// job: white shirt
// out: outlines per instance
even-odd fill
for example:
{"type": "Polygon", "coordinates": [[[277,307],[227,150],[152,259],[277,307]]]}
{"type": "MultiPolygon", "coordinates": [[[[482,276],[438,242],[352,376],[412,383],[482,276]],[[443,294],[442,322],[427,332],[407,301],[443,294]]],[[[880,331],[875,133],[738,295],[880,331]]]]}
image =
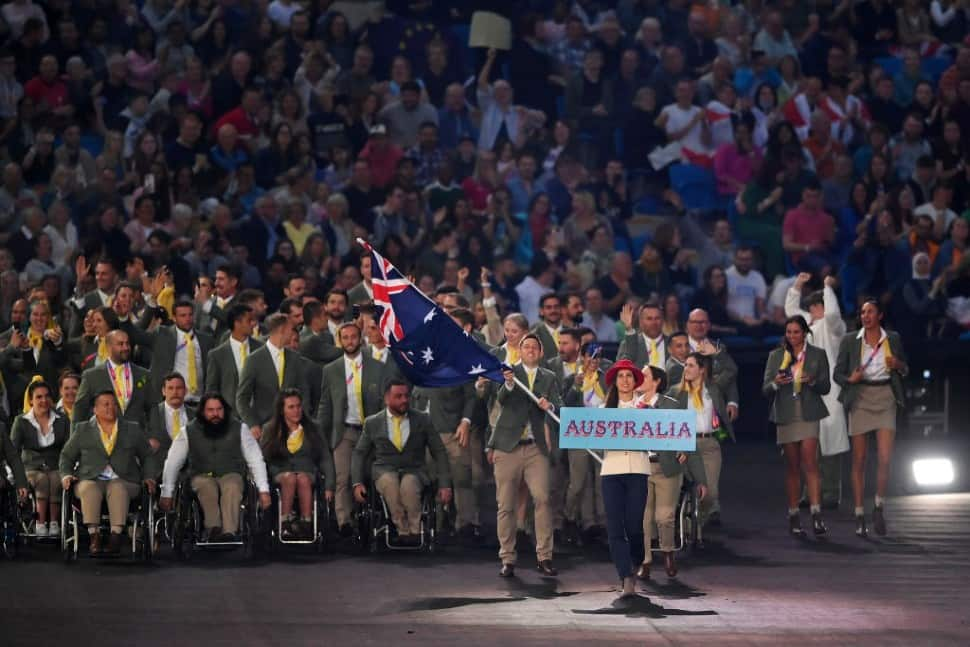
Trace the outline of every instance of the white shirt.
{"type": "Polygon", "coordinates": [[[702,399],[703,405],[701,410],[697,410],[694,405],[693,400],[688,393],[687,402],[687,408],[695,412],[696,416],[696,435],[709,434],[713,432],[712,423],[714,411],[713,402],[705,385],[702,390],[702,399]]]}
{"type": "Polygon", "coordinates": [[[860,341],[862,348],[861,362],[860,366],[864,366],[863,373],[863,377],[864,381],[873,382],[885,381],[890,379],[890,373],[886,366],[884,349],[880,344],[889,344],[886,331],[880,327],[880,337],[876,347],[869,346],[865,339],[865,330],[861,328],[855,338],[860,341]],[[879,351],[874,351],[877,346],[879,351]]]}
{"type": "MultiPolygon", "coordinates": [[[[688,109],[683,109],[675,103],[663,107],[661,115],[666,114],[665,132],[668,136],[685,128],[702,109],[698,106],[692,104],[688,109]]],[[[696,152],[703,152],[708,150],[708,146],[703,141],[703,128],[699,120],[683,135],[679,142],[683,147],[696,152]]]]}
{"type": "Polygon", "coordinates": [[[51,260],[57,267],[65,266],[73,250],[78,250],[78,234],[77,229],[73,223],[68,222],[65,227],[65,231],[63,234],[56,228],[52,225],[46,225],[43,231],[51,238],[52,250],[51,260]]]}
{"type": "Polygon", "coordinates": [[[757,317],[756,304],[759,299],[763,302],[767,294],[767,286],[761,273],[756,270],[751,270],[745,275],[741,274],[736,267],[733,265],[725,271],[727,284],[727,310],[736,317],[757,317]]]}
{"type": "MultiPolygon", "coordinates": [[[[410,427],[409,416],[405,415],[401,421],[401,447],[406,446],[410,433],[410,427]]],[[[392,417],[394,416],[390,410],[386,410],[388,438],[393,441],[393,433],[394,427],[392,417]]]]}
{"type": "Polygon", "coordinates": [[[170,438],[174,438],[174,418],[178,416],[180,424],[180,436],[183,435],[188,424],[188,417],[184,406],[176,410],[166,403],[164,404],[165,418],[166,430],[170,438]]]}
{"type": "Polygon", "coordinates": [[[176,335],[176,348],[173,366],[173,371],[182,375],[186,383],[187,395],[197,399],[202,393],[205,385],[204,374],[204,363],[198,338],[193,331],[186,332],[175,327],[176,335]],[[193,391],[189,389],[188,378],[189,373],[188,368],[189,364],[188,347],[187,342],[188,338],[192,338],[193,353],[195,357],[196,389],[193,391]]]}
{"type": "MultiPolygon", "coordinates": [[[[607,450],[604,454],[600,475],[604,476],[626,474],[643,474],[648,476],[651,472],[648,452],[643,451],[607,450]]],[[[638,408],[640,403],[638,397],[626,402],[620,401],[617,408],[638,408]]]]}
{"type": "MultiPolygon", "coordinates": [[[[266,466],[258,443],[251,433],[248,426],[243,422],[240,431],[240,438],[242,453],[260,493],[269,493],[269,488],[266,466]]],[[[167,456],[163,470],[163,479],[161,489],[161,497],[171,498],[178,479],[178,475],[188,456],[189,447],[187,434],[183,432],[174,440],[167,456]]]]}
{"type": "Polygon", "coordinates": [[[520,312],[527,318],[529,322],[535,322],[539,320],[539,301],[541,297],[550,292],[550,288],[541,284],[531,276],[527,276],[514,288],[519,298],[520,308],[520,312]]]}
{"type": "Polygon", "coordinates": [[[60,417],[52,409],[49,414],[48,429],[46,434],[42,432],[40,424],[36,417],[32,408],[29,412],[23,415],[24,420],[28,421],[35,429],[37,436],[40,448],[46,448],[52,446],[55,441],[55,435],[53,431],[54,422],[60,417]]]}
{"type": "MultiPolygon", "coordinates": [[[[98,476],[98,480],[114,480],[119,478],[110,464],[110,456],[109,458],[109,462],[98,476]]],[[[117,435],[120,434],[120,417],[115,423],[115,432],[116,436],[115,441],[117,448],[117,435]]],[[[96,427],[98,428],[99,434],[102,430],[100,423],[96,421],[96,427]]]]}
{"type": "Polygon", "coordinates": [[[241,349],[245,346],[247,360],[251,353],[251,346],[248,338],[242,341],[238,341],[229,336],[230,346],[237,371],[238,374],[241,374],[242,368],[242,358],[241,349]]]}
{"type": "Polygon", "coordinates": [[[348,408],[345,420],[345,424],[358,425],[362,424],[364,416],[360,408],[354,384],[354,366],[356,365],[361,381],[361,388],[363,388],[362,381],[362,357],[359,353],[355,358],[351,359],[345,354],[344,356],[345,378],[348,408]]]}

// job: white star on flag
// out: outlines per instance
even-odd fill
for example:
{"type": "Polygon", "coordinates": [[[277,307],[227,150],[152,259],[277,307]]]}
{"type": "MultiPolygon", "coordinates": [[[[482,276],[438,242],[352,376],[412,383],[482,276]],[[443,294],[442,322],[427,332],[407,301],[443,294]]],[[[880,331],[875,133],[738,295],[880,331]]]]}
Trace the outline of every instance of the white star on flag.
{"type": "Polygon", "coordinates": [[[486,371],[481,364],[479,364],[474,366],[469,370],[468,374],[473,375],[481,374],[486,372],[486,371]]]}
{"type": "Polygon", "coordinates": [[[426,323],[430,322],[434,317],[436,315],[436,311],[433,307],[425,316],[423,320],[425,324],[426,323]]]}
{"type": "Polygon", "coordinates": [[[431,347],[426,347],[422,352],[422,359],[426,365],[429,365],[434,359],[433,353],[431,347]]]}

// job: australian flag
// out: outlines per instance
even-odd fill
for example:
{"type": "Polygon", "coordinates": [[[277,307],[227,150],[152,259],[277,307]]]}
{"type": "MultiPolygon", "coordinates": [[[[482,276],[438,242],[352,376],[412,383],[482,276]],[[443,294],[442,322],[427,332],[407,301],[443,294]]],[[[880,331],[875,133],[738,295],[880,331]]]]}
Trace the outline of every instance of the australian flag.
{"type": "Polygon", "coordinates": [[[364,241],[357,239],[371,254],[373,299],[379,313],[378,325],[403,375],[416,386],[433,387],[456,386],[483,376],[495,381],[503,381],[501,362],[478,343],[470,334],[465,332],[442,310],[422,293],[389,262],[364,241]]]}

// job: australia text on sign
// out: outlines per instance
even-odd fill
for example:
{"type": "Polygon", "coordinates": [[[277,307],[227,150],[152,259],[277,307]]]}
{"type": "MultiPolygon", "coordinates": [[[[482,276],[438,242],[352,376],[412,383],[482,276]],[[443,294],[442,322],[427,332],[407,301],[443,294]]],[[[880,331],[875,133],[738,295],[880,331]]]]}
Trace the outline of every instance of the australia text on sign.
{"type": "Polygon", "coordinates": [[[616,409],[573,407],[566,407],[561,410],[559,447],[573,449],[663,451],[693,451],[696,446],[695,432],[696,416],[692,411],[663,409],[616,409]]]}

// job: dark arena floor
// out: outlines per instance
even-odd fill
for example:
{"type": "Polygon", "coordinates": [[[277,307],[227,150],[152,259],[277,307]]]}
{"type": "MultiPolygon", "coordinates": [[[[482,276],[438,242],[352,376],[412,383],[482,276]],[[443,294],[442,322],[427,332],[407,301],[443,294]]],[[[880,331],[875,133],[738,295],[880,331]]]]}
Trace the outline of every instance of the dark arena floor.
{"type": "Polygon", "coordinates": [[[355,556],[349,548],[321,556],[292,552],[267,560],[249,562],[239,553],[197,555],[188,563],[177,563],[165,545],[153,566],[86,559],[66,567],[53,547],[32,547],[14,561],[0,561],[0,645],[308,645],[744,645],[970,645],[970,494],[893,496],[887,503],[888,537],[856,539],[848,501],[827,517],[831,532],[827,541],[787,537],[780,459],[772,446],[746,445],[727,449],[723,479],[723,527],[710,531],[706,550],[682,559],[679,578],[670,581],[660,570],[631,603],[618,607],[615,575],[605,547],[557,553],[558,581],[539,577],[530,555],[521,556],[516,579],[500,580],[493,534],[481,548],[442,547],[440,553],[355,556]]]}

